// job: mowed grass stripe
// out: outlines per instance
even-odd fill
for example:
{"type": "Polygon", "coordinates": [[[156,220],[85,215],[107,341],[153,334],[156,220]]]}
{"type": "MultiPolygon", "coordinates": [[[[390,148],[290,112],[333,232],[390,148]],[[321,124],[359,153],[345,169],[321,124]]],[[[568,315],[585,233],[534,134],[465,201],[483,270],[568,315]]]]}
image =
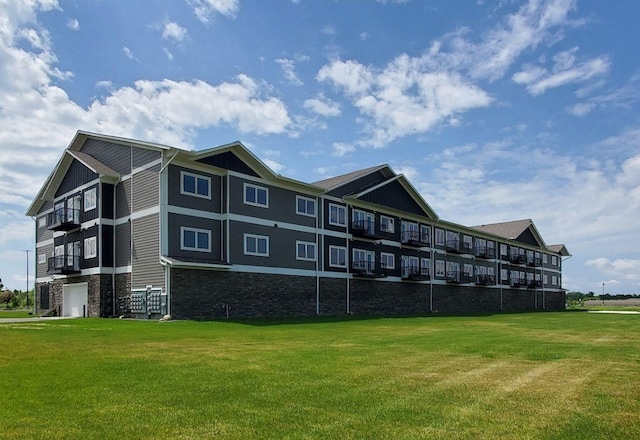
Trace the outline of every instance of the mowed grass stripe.
{"type": "Polygon", "coordinates": [[[483,316],[323,321],[174,322],[164,323],[92,319],[0,325],[0,365],[6,373],[0,400],[0,438],[331,438],[449,438],[453,439],[566,438],[635,438],[640,431],[640,320],[638,316],[577,313],[541,313],[483,316]]]}

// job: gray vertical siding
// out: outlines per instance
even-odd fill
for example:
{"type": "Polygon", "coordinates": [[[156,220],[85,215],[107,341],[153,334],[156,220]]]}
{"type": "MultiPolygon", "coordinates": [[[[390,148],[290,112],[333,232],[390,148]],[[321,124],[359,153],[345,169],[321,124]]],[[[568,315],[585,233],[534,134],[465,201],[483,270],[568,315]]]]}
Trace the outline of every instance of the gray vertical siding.
{"type": "Polygon", "coordinates": [[[53,231],[46,228],[46,219],[47,215],[45,214],[41,216],[39,216],[36,220],[36,243],[46,240],[52,239],[53,237],[53,231]],[[39,225],[39,219],[44,217],[45,221],[45,226],[41,227],[37,226],[39,225]]]}
{"type": "Polygon", "coordinates": [[[36,277],[43,277],[47,275],[47,264],[48,258],[52,256],[54,247],[52,243],[47,245],[41,246],[36,249],[36,277]],[[47,259],[44,263],[40,264],[38,262],[38,258],[40,254],[45,254],[47,259]]]}
{"type": "Polygon", "coordinates": [[[224,260],[221,244],[221,222],[218,220],[214,220],[170,213],[168,216],[168,256],[188,261],[192,261],[212,263],[218,263],[224,260]],[[187,227],[200,229],[210,231],[211,243],[211,251],[207,252],[189,251],[181,250],[181,227],[187,227]]]}
{"type": "Polygon", "coordinates": [[[315,199],[315,196],[273,186],[259,182],[248,181],[231,175],[230,180],[230,211],[231,213],[296,224],[302,225],[310,227],[315,227],[316,223],[315,218],[297,214],[296,211],[296,196],[298,195],[309,198],[315,199]],[[268,189],[268,208],[252,206],[244,203],[244,183],[246,183],[268,189]]]}
{"type": "Polygon", "coordinates": [[[154,214],[138,219],[132,220],[132,233],[133,239],[132,246],[133,250],[132,273],[132,288],[143,288],[148,285],[164,288],[164,269],[159,260],[159,214],[154,214]]]}
{"type": "Polygon", "coordinates": [[[55,196],[57,197],[68,192],[72,191],[80,186],[81,186],[98,178],[98,174],[92,171],[82,164],[78,160],[74,159],[71,164],[61,183],[57,189],[55,196]]]}
{"type": "Polygon", "coordinates": [[[81,151],[90,155],[105,165],[122,175],[127,175],[131,173],[132,147],[120,145],[100,140],[88,139],[81,148],[81,151]]]}
{"type": "Polygon", "coordinates": [[[116,267],[122,267],[131,265],[131,222],[116,225],[116,267]]]}
{"type": "Polygon", "coordinates": [[[131,178],[118,184],[116,188],[116,218],[121,218],[130,215],[131,211],[131,178]]]}
{"type": "Polygon", "coordinates": [[[158,173],[161,165],[157,165],[149,169],[144,170],[133,175],[131,184],[133,185],[132,194],[132,211],[134,212],[146,209],[155,206],[159,205],[159,186],[158,173]]]}

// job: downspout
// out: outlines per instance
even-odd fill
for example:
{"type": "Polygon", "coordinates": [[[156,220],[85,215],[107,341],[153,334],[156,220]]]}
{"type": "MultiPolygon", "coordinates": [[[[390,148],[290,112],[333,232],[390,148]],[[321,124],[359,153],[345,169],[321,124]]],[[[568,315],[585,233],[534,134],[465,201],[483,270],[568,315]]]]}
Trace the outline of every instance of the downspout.
{"type": "MultiPolygon", "coordinates": [[[[320,200],[317,195],[315,200],[316,208],[315,216],[316,250],[315,262],[316,280],[316,315],[320,315],[320,284],[319,263],[320,247],[319,224],[320,200]]],[[[324,247],[323,249],[323,256],[324,254],[324,247]]]]}
{"type": "Polygon", "coordinates": [[[349,214],[349,205],[347,202],[346,207],[345,217],[346,229],[345,235],[346,243],[346,256],[345,254],[346,272],[347,277],[346,284],[346,312],[348,315],[351,313],[350,306],[350,282],[349,263],[350,259],[349,236],[349,224],[351,216],[349,214]]]}
{"type": "Polygon", "coordinates": [[[117,204],[117,186],[120,182],[120,178],[114,185],[113,188],[113,217],[112,240],[112,284],[112,316],[116,317],[116,303],[117,299],[116,288],[117,252],[116,240],[117,234],[116,235],[117,204]]]}
{"type": "Polygon", "coordinates": [[[129,214],[130,234],[130,240],[129,247],[131,267],[130,286],[130,290],[134,288],[134,260],[133,249],[134,231],[132,217],[133,212],[134,188],[133,160],[133,147],[131,144],[130,149],[130,182],[131,180],[130,187],[129,214]]]}
{"type": "MultiPolygon", "coordinates": [[[[162,179],[163,173],[177,156],[179,151],[176,151],[159,170],[158,177],[158,190],[160,210],[159,227],[159,260],[162,265],[163,243],[164,233],[163,222],[166,212],[166,208],[163,202],[163,181],[162,179]]],[[[167,314],[170,315],[171,293],[170,277],[171,265],[166,263],[165,268],[165,289],[167,297],[167,314]]],[[[164,156],[163,151],[160,155],[164,156]]]]}
{"type": "MultiPolygon", "coordinates": [[[[34,292],[33,296],[34,316],[37,312],[36,288],[35,290],[38,274],[38,261],[37,248],[38,232],[37,234],[38,227],[37,218],[33,216],[30,216],[34,222],[34,227],[35,231],[34,235],[35,239],[34,248],[34,275],[33,292],[34,292]]],[[[27,299],[28,297],[28,290],[27,292],[27,299]]]]}
{"type": "Polygon", "coordinates": [[[227,179],[226,190],[226,221],[227,225],[226,234],[226,253],[227,257],[226,260],[227,264],[231,264],[230,255],[230,222],[229,218],[230,214],[230,186],[229,173],[227,172],[226,181],[227,179]]]}
{"type": "MultiPolygon", "coordinates": [[[[224,243],[224,223],[221,218],[220,223],[220,261],[224,261],[224,251],[225,251],[223,243],[224,243]]],[[[219,175],[220,181],[220,204],[219,202],[220,213],[221,217],[223,215],[224,207],[224,198],[223,177],[219,175]]]]}
{"type": "Polygon", "coordinates": [[[431,274],[430,281],[430,290],[429,309],[430,313],[433,313],[433,279],[435,275],[435,253],[434,248],[435,228],[432,224],[431,231],[431,235],[430,239],[431,247],[430,256],[431,254],[430,273],[431,274]]]}

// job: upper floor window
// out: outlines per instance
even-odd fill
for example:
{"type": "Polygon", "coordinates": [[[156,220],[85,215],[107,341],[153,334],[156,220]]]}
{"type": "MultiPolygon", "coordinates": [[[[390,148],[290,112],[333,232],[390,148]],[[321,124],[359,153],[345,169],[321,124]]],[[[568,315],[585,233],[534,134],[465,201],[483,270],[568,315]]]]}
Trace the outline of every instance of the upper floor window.
{"type": "Polygon", "coordinates": [[[194,174],[183,171],[181,173],[181,194],[184,194],[199,197],[210,199],[211,187],[211,179],[208,177],[194,174]]]}
{"type": "Polygon", "coordinates": [[[84,240],[84,257],[85,259],[94,258],[97,256],[97,241],[96,237],[89,237],[84,240]]]}
{"type": "Polygon", "coordinates": [[[389,269],[395,269],[395,255],[391,253],[389,253],[381,252],[380,257],[380,263],[382,268],[389,269]]]}
{"type": "Polygon", "coordinates": [[[445,275],[445,261],[441,260],[436,260],[435,269],[435,275],[438,277],[444,277],[445,275]]]}
{"type": "Polygon", "coordinates": [[[507,245],[505,244],[500,244],[500,255],[502,256],[506,256],[508,255],[507,250],[507,245]]]}
{"type": "Polygon", "coordinates": [[[380,217],[380,230],[384,232],[391,233],[395,232],[394,231],[394,219],[390,217],[382,215],[380,217]]]}
{"type": "Polygon", "coordinates": [[[346,268],[346,247],[336,246],[329,246],[329,267],[335,267],[346,268]]]}
{"type": "Polygon", "coordinates": [[[552,285],[555,286],[558,284],[558,280],[557,276],[553,275],[555,276],[552,276],[552,285]]]}
{"type": "Polygon", "coordinates": [[[544,254],[542,255],[543,259],[543,263],[546,264],[548,263],[548,255],[546,254],[544,254]]]}
{"type": "Polygon", "coordinates": [[[43,264],[47,262],[47,258],[46,254],[39,254],[38,257],[38,264],[43,264]]]}
{"type": "Polygon", "coordinates": [[[269,256],[269,236],[264,236],[249,234],[244,234],[244,252],[246,255],[265,256],[269,256]]]}
{"type": "Polygon", "coordinates": [[[329,204],[329,224],[337,226],[346,226],[346,208],[343,206],[333,204],[329,204]]]}
{"type": "Polygon", "coordinates": [[[552,256],[551,260],[551,264],[555,266],[557,265],[557,258],[556,256],[552,256]]]}
{"type": "Polygon", "coordinates": [[[445,234],[443,229],[436,229],[435,232],[435,241],[436,245],[439,245],[444,246],[445,244],[445,234]]]}
{"type": "Polygon", "coordinates": [[[38,226],[39,228],[43,228],[46,227],[47,223],[47,219],[46,216],[41,216],[43,217],[38,218],[38,226]]]}
{"type": "Polygon", "coordinates": [[[250,205],[262,207],[268,207],[268,189],[263,187],[256,186],[251,184],[245,183],[244,186],[244,203],[250,205]]]}
{"type": "Polygon", "coordinates": [[[203,252],[210,252],[211,248],[211,232],[208,230],[197,229],[193,228],[181,227],[181,250],[187,250],[203,252]]]}
{"type": "Polygon", "coordinates": [[[296,241],[296,259],[300,260],[315,261],[316,259],[316,243],[311,242],[296,241]]]}
{"type": "Polygon", "coordinates": [[[472,237],[467,235],[463,235],[463,247],[465,251],[470,252],[472,251],[473,245],[472,246],[473,241],[472,237]]]}
{"type": "Polygon", "coordinates": [[[96,187],[89,189],[84,192],[84,211],[86,212],[95,209],[97,206],[96,187]]]}
{"type": "Polygon", "coordinates": [[[313,199],[301,196],[296,196],[296,212],[297,214],[315,217],[315,200],[313,199]]]}

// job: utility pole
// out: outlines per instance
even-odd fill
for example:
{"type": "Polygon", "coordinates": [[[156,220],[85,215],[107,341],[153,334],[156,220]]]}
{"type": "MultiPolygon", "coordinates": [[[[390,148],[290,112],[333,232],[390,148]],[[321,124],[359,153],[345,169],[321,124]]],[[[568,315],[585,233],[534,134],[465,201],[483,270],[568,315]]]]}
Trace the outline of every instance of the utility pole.
{"type": "MultiPolygon", "coordinates": [[[[24,250],[25,253],[26,251],[26,278],[27,278],[26,282],[27,286],[26,295],[26,306],[28,310],[29,308],[29,287],[30,283],[29,282],[29,253],[33,251],[31,250],[24,250]]],[[[34,306],[35,304],[35,290],[34,292],[34,306]]]]}

